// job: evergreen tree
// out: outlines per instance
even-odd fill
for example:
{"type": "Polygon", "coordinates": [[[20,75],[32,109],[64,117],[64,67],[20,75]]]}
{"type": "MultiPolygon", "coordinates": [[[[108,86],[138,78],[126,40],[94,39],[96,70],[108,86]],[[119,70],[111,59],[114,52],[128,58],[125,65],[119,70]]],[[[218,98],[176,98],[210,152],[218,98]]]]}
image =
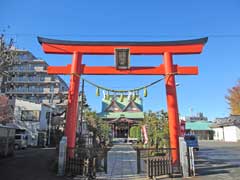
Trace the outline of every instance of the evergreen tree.
{"type": "Polygon", "coordinates": [[[93,133],[93,137],[95,141],[94,143],[95,145],[101,143],[102,145],[106,145],[106,143],[109,139],[109,136],[110,128],[107,123],[102,120],[102,119],[97,116],[96,112],[93,112],[89,110],[90,111],[87,111],[85,115],[88,125],[88,129],[93,133]]]}
{"type": "Polygon", "coordinates": [[[154,146],[157,148],[168,147],[169,145],[169,138],[168,121],[168,117],[167,113],[162,110],[161,111],[155,112],[150,111],[146,113],[145,114],[144,121],[143,123],[147,125],[148,131],[148,139],[149,145],[150,147],[154,146]]]}

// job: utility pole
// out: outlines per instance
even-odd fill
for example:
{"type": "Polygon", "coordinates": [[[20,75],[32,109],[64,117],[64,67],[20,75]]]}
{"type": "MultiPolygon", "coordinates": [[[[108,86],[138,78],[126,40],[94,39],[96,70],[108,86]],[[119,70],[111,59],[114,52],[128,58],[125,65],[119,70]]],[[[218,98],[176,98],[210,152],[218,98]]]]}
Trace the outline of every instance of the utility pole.
{"type": "Polygon", "coordinates": [[[84,94],[84,80],[82,80],[82,88],[81,92],[82,90],[81,95],[81,108],[80,121],[80,135],[82,135],[82,128],[83,114],[83,104],[84,96],[83,98],[84,94]]]}
{"type": "Polygon", "coordinates": [[[53,91],[51,94],[50,104],[51,110],[49,119],[48,128],[48,146],[50,146],[51,131],[51,123],[52,119],[53,105],[53,98],[54,94],[53,96],[54,92],[54,88],[53,91]]]}

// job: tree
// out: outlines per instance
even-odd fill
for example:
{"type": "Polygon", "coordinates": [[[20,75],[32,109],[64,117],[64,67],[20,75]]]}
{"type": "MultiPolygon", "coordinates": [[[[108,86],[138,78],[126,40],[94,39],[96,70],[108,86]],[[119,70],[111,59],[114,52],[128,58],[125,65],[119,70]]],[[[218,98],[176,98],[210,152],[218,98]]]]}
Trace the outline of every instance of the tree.
{"type": "Polygon", "coordinates": [[[147,129],[149,145],[151,146],[155,146],[157,148],[161,147],[165,147],[169,146],[169,140],[168,121],[168,117],[167,113],[162,110],[161,111],[155,112],[150,111],[146,113],[145,114],[143,123],[147,125],[147,129]]]}
{"type": "Polygon", "coordinates": [[[4,124],[8,123],[12,121],[14,117],[13,111],[10,105],[9,104],[8,98],[5,96],[1,95],[0,98],[0,123],[4,124]]]}
{"type": "Polygon", "coordinates": [[[93,134],[93,136],[94,140],[99,141],[97,142],[103,145],[106,145],[107,140],[108,142],[110,129],[109,125],[100,118],[97,116],[96,112],[88,111],[87,111],[85,115],[88,124],[88,128],[93,134]]]}
{"type": "Polygon", "coordinates": [[[5,75],[7,74],[6,69],[7,71],[8,67],[13,65],[17,63],[18,61],[17,51],[15,50],[14,49],[13,43],[13,39],[10,39],[9,43],[6,43],[4,35],[2,34],[0,37],[0,75],[5,75]]]}
{"type": "Polygon", "coordinates": [[[228,95],[226,96],[225,97],[230,107],[231,113],[233,115],[240,115],[240,80],[238,80],[236,85],[230,89],[228,89],[228,95]]]}
{"type": "Polygon", "coordinates": [[[140,126],[134,126],[130,128],[130,137],[133,138],[137,138],[138,141],[142,140],[141,139],[141,130],[140,126]]]}

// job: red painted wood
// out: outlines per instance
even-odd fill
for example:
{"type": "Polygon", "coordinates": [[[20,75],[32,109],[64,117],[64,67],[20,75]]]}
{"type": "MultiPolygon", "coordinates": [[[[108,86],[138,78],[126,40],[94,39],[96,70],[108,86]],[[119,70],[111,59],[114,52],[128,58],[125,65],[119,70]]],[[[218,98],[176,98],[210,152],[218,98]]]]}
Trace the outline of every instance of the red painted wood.
{"type": "MultiPolygon", "coordinates": [[[[163,64],[159,65],[161,66],[151,67],[131,67],[130,69],[126,70],[118,70],[114,67],[110,66],[86,66],[82,65],[81,72],[81,74],[86,75],[165,75],[165,68],[163,64]]],[[[190,67],[191,66],[183,66],[173,65],[174,70],[173,71],[177,73],[175,74],[182,75],[197,75],[198,73],[198,67],[194,66],[190,67]]],[[[49,66],[47,70],[49,75],[50,74],[61,74],[65,75],[70,74],[71,66],[72,65],[68,65],[66,66],[49,66]]]]}
{"type": "Polygon", "coordinates": [[[94,46],[74,45],[70,45],[54,44],[42,43],[42,47],[45,53],[58,54],[71,54],[76,51],[83,54],[100,55],[113,55],[114,53],[115,48],[129,48],[130,50],[131,55],[160,55],[164,53],[165,52],[170,52],[173,54],[197,54],[201,53],[203,48],[204,44],[200,44],[180,45],[168,45],[170,46],[165,45],[161,45],[155,46],[157,45],[147,46],[118,46],[114,45],[110,46],[94,46]]]}
{"type": "MultiPolygon", "coordinates": [[[[67,146],[69,149],[69,153],[67,154],[71,157],[75,156],[74,155],[74,152],[73,148],[75,148],[76,135],[77,121],[77,114],[78,100],[78,96],[80,77],[78,76],[76,76],[72,74],[71,76],[69,89],[68,96],[68,105],[66,121],[65,134],[67,138],[67,146]]],[[[73,54],[72,65],[70,71],[72,73],[80,73],[80,67],[82,59],[82,55],[76,52],[73,54]]]]}
{"type": "MultiPolygon", "coordinates": [[[[176,165],[179,163],[179,131],[179,117],[177,99],[176,88],[175,77],[176,76],[172,75],[165,78],[166,93],[167,99],[168,116],[169,128],[170,142],[170,146],[171,148],[175,148],[177,150],[171,151],[173,164],[176,165]]],[[[164,54],[164,62],[166,73],[166,74],[170,74],[174,72],[174,67],[171,53],[167,52],[165,53],[164,54]]]]}
{"type": "Polygon", "coordinates": [[[172,55],[177,54],[196,54],[201,53],[204,45],[207,41],[207,38],[195,41],[188,41],[157,43],[90,43],[74,43],[69,41],[47,40],[39,37],[39,41],[41,44],[44,52],[56,54],[74,54],[72,62],[72,65],[62,66],[51,66],[47,69],[49,74],[71,74],[71,79],[69,91],[67,121],[65,132],[68,138],[68,147],[72,148],[75,147],[76,123],[78,91],[80,74],[91,75],[166,75],[165,81],[167,100],[169,121],[170,143],[171,148],[176,148],[176,150],[172,151],[172,155],[174,166],[179,162],[179,142],[178,138],[179,124],[179,119],[175,80],[175,75],[198,75],[198,67],[183,67],[173,64],[172,55]],[[113,55],[116,48],[129,48],[131,55],[164,55],[164,64],[156,67],[132,67],[128,70],[118,70],[114,67],[108,66],[101,67],[95,66],[87,66],[81,65],[81,58],[82,54],[99,55],[113,55]]]}

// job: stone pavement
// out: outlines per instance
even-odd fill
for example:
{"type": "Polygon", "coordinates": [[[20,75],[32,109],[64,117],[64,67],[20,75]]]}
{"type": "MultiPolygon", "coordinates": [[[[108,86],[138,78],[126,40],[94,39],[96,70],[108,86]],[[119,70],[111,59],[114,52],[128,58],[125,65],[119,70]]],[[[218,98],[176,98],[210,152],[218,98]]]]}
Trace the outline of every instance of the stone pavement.
{"type": "Polygon", "coordinates": [[[107,165],[108,163],[107,174],[112,176],[117,175],[130,175],[137,174],[137,154],[135,150],[129,145],[115,145],[108,153],[107,158],[108,160],[107,165]]]}
{"type": "Polygon", "coordinates": [[[115,180],[138,179],[145,179],[145,176],[138,175],[137,172],[137,154],[136,152],[131,145],[125,144],[120,144],[118,145],[114,145],[112,149],[108,152],[108,159],[107,166],[108,166],[107,170],[107,174],[102,176],[98,176],[97,179],[109,179],[115,180]]]}

